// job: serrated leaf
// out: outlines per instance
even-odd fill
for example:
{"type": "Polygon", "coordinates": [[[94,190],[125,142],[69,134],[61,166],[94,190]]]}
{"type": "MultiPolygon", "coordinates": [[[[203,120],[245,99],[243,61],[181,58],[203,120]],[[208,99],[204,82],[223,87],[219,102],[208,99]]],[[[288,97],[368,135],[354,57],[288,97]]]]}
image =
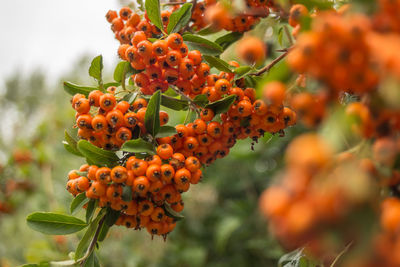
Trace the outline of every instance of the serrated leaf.
{"type": "Polygon", "coordinates": [[[167,28],[167,32],[170,33],[174,33],[179,32],[182,28],[186,26],[190,20],[192,11],[192,6],[194,6],[190,3],[185,3],[177,10],[172,13],[169,18],[169,22],[167,28]]]}
{"type": "Polygon", "coordinates": [[[47,212],[36,212],[27,216],[27,223],[30,228],[37,231],[45,234],[56,235],[65,235],[77,232],[87,227],[87,224],[83,221],[75,217],[67,215],[55,213],[47,212]]]}
{"type": "Polygon", "coordinates": [[[163,26],[160,13],[160,1],[158,0],[146,0],[145,3],[145,8],[148,17],[153,24],[162,31],[163,31],[163,26]]]}
{"type": "Polygon", "coordinates": [[[132,191],[132,187],[130,186],[123,186],[122,195],[122,197],[121,195],[123,201],[127,201],[128,202],[132,200],[133,193],[132,191]]]}
{"type": "Polygon", "coordinates": [[[144,140],[140,138],[138,138],[138,139],[126,141],[122,146],[120,150],[133,153],[146,153],[154,155],[155,154],[153,146],[153,144],[144,140]]]}
{"type": "Polygon", "coordinates": [[[152,96],[149,101],[147,106],[146,111],[144,122],[146,129],[152,136],[154,136],[158,133],[160,126],[160,120],[159,116],[161,101],[161,93],[158,89],[152,96]]]}
{"type": "Polygon", "coordinates": [[[230,95],[224,98],[207,105],[206,104],[206,108],[209,108],[213,110],[216,116],[218,114],[227,112],[236,99],[236,95],[230,95]]]}
{"type": "Polygon", "coordinates": [[[208,104],[209,101],[206,95],[204,94],[199,94],[201,95],[196,95],[194,99],[193,98],[193,102],[197,105],[201,107],[203,107],[208,104]]]}
{"type": "Polygon", "coordinates": [[[216,43],[202,37],[191,34],[184,34],[182,37],[186,44],[189,48],[189,50],[198,50],[204,55],[218,55],[222,53],[223,51],[222,47],[216,43]]]}
{"type": "Polygon", "coordinates": [[[98,89],[97,87],[87,86],[83,86],[79,85],[66,81],[62,83],[64,84],[63,85],[64,91],[71,95],[74,95],[78,93],[81,94],[85,95],[87,97],[91,91],[95,90],[99,90],[98,89]]]}
{"type": "Polygon", "coordinates": [[[221,71],[228,72],[230,73],[234,71],[232,71],[232,66],[228,64],[228,63],[221,59],[213,56],[205,55],[202,57],[209,63],[210,67],[213,67],[221,71]]]}
{"type": "Polygon", "coordinates": [[[99,165],[97,166],[102,166],[107,165],[105,166],[111,167],[115,166],[118,162],[119,158],[115,155],[115,153],[110,151],[104,150],[96,146],[85,140],[80,140],[77,145],[77,147],[81,154],[86,157],[87,160],[92,164],[99,165]]]}
{"type": "Polygon", "coordinates": [[[239,40],[243,35],[242,33],[236,32],[231,32],[227,34],[220,37],[215,40],[215,44],[216,43],[221,46],[223,50],[225,50],[232,44],[239,40]]]}
{"type": "Polygon", "coordinates": [[[138,95],[138,93],[136,92],[132,93],[129,93],[124,96],[122,100],[125,101],[126,101],[130,104],[132,104],[136,99],[138,95]]]}
{"type": "Polygon", "coordinates": [[[79,194],[72,200],[70,207],[70,213],[73,214],[80,210],[87,202],[88,204],[89,199],[86,197],[86,193],[84,192],[79,194]]]}
{"type": "Polygon", "coordinates": [[[179,220],[181,220],[185,217],[179,213],[178,213],[172,209],[168,203],[165,203],[163,206],[167,216],[171,217],[172,218],[173,218],[178,221],[179,220]]]}
{"type": "Polygon", "coordinates": [[[67,144],[64,143],[64,146],[67,150],[68,151],[75,155],[83,157],[83,156],[79,151],[77,147],[77,142],[65,129],[65,140],[67,144]],[[65,146],[69,146],[69,150],[67,147],[65,146]]]}
{"type": "Polygon", "coordinates": [[[155,137],[158,138],[167,137],[175,135],[177,132],[175,127],[166,125],[165,126],[161,126],[159,131],[155,137]]]}
{"type": "Polygon", "coordinates": [[[74,258],[77,262],[81,257],[83,257],[86,251],[89,246],[91,240],[95,233],[98,226],[100,220],[105,216],[104,212],[101,212],[90,224],[88,228],[83,236],[80,241],[76,249],[74,258]]]}
{"type": "Polygon", "coordinates": [[[184,100],[181,100],[173,97],[167,96],[163,94],[161,98],[161,105],[168,108],[179,111],[182,110],[186,109],[188,106],[188,102],[184,100]]]}
{"type": "Polygon", "coordinates": [[[103,60],[102,55],[99,55],[93,59],[89,68],[89,75],[94,78],[98,81],[101,82],[102,80],[103,60]]]}

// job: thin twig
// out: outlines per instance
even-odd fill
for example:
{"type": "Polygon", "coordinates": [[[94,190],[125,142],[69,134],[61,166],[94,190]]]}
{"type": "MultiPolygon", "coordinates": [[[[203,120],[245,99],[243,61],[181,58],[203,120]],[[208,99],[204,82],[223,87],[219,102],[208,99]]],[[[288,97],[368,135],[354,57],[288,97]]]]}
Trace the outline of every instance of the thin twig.
{"type": "Polygon", "coordinates": [[[259,76],[267,72],[274,66],[284,58],[286,57],[289,51],[288,49],[286,52],[285,52],[275,59],[269,64],[264,67],[257,72],[252,74],[249,74],[255,76],[259,76]]]}
{"type": "Polygon", "coordinates": [[[103,215],[103,216],[100,220],[96,230],[95,234],[92,239],[90,244],[85,254],[78,262],[79,262],[81,267],[85,265],[85,263],[89,257],[93,252],[97,242],[100,232],[105,221],[106,215],[103,215]]]}
{"type": "Polygon", "coordinates": [[[185,100],[189,102],[190,107],[200,116],[200,112],[196,105],[193,101],[192,99],[187,96],[176,87],[175,86],[171,86],[172,89],[185,100]]]}

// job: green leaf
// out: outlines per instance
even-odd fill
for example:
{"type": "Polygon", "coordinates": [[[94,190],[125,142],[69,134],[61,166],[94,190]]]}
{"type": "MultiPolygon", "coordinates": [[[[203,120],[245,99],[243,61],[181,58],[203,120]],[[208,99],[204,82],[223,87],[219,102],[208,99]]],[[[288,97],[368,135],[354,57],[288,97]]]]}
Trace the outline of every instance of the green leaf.
{"type": "Polygon", "coordinates": [[[105,240],[103,239],[105,239],[110,228],[111,227],[105,224],[104,223],[101,229],[98,237],[98,241],[101,242],[105,240]]]}
{"type": "Polygon", "coordinates": [[[175,135],[177,132],[175,127],[166,125],[165,126],[161,126],[159,131],[155,137],[158,138],[167,137],[175,135]]]}
{"type": "Polygon", "coordinates": [[[80,210],[85,204],[89,202],[89,200],[86,196],[86,193],[84,192],[76,196],[71,203],[70,207],[70,211],[72,215],[73,214],[80,210]]]}
{"type": "Polygon", "coordinates": [[[173,218],[178,221],[183,219],[185,217],[179,213],[178,213],[172,209],[168,203],[165,203],[164,206],[163,205],[166,215],[172,218],[173,218]]]}
{"type": "Polygon", "coordinates": [[[82,266],[85,267],[100,267],[99,261],[97,256],[95,252],[96,251],[92,251],[92,252],[88,258],[87,259],[84,265],[82,266]]]}
{"type": "Polygon", "coordinates": [[[153,94],[148,103],[145,116],[144,123],[147,131],[153,136],[154,136],[158,133],[160,126],[160,120],[159,116],[161,101],[161,93],[159,90],[153,94]]]}
{"type": "Polygon", "coordinates": [[[203,107],[209,103],[209,101],[206,95],[204,94],[199,94],[201,95],[196,95],[194,99],[193,98],[193,102],[197,105],[201,107],[203,107]]]}
{"type": "Polygon", "coordinates": [[[65,129],[65,142],[63,142],[65,149],[69,152],[73,154],[78,156],[83,157],[83,156],[79,151],[77,147],[77,142],[65,129]]]}
{"type": "Polygon", "coordinates": [[[98,226],[100,220],[105,216],[104,212],[100,212],[98,216],[92,222],[89,226],[79,243],[76,249],[74,258],[76,262],[77,261],[84,256],[85,253],[95,233],[98,226]]]}
{"type": "Polygon", "coordinates": [[[187,25],[190,20],[192,11],[192,6],[194,6],[190,3],[185,3],[179,9],[175,11],[170,15],[169,22],[167,28],[167,32],[170,33],[174,33],[178,32],[187,25]]]}
{"type": "Polygon", "coordinates": [[[189,50],[198,50],[204,55],[218,55],[222,53],[223,52],[223,48],[219,45],[216,43],[202,37],[191,34],[184,34],[182,37],[186,44],[189,48],[189,50]]]}
{"type": "Polygon", "coordinates": [[[282,267],[287,266],[285,267],[292,266],[298,266],[299,261],[303,256],[303,248],[299,248],[282,256],[279,260],[278,263],[278,267],[282,267]],[[297,264],[297,265],[293,265],[293,264],[297,264]]]}
{"type": "Polygon", "coordinates": [[[210,66],[215,68],[221,71],[228,72],[230,73],[234,71],[232,71],[232,66],[228,64],[228,63],[221,59],[213,56],[205,55],[203,57],[210,65],[210,66]]]}
{"type": "Polygon", "coordinates": [[[220,30],[216,29],[217,28],[213,26],[213,25],[210,25],[196,32],[197,35],[209,35],[217,32],[220,30]]]}
{"type": "Polygon", "coordinates": [[[123,201],[127,201],[127,202],[131,201],[133,196],[132,187],[130,186],[123,186],[122,195],[122,197],[121,195],[123,201]]]}
{"type": "Polygon", "coordinates": [[[136,92],[132,93],[129,93],[124,96],[122,100],[125,101],[126,101],[130,104],[131,104],[136,100],[138,93],[136,92]]]}
{"type": "Polygon", "coordinates": [[[252,67],[248,66],[241,66],[239,67],[235,69],[234,68],[234,72],[237,76],[236,75],[235,79],[240,79],[247,75],[250,72],[254,70],[252,67]]]}
{"type": "Polygon", "coordinates": [[[237,41],[241,38],[242,38],[243,34],[238,32],[231,32],[227,34],[220,37],[215,40],[215,44],[216,43],[221,46],[223,50],[226,50],[229,46],[237,41]]]}
{"type": "Polygon", "coordinates": [[[163,94],[161,98],[161,105],[168,108],[178,111],[186,109],[188,107],[188,103],[187,101],[178,99],[173,97],[167,96],[163,94]]]}
{"type": "Polygon", "coordinates": [[[230,95],[224,98],[207,105],[206,104],[206,108],[209,108],[213,110],[216,116],[218,114],[227,112],[236,99],[236,95],[230,95]]]}
{"type": "Polygon", "coordinates": [[[238,229],[241,226],[242,222],[236,217],[226,217],[219,223],[215,229],[215,234],[216,238],[215,243],[216,241],[216,247],[218,251],[223,251],[223,250],[228,242],[234,231],[238,229]]]}
{"type": "Polygon", "coordinates": [[[103,61],[102,55],[99,55],[92,60],[91,65],[89,68],[89,75],[94,78],[100,83],[102,80],[103,61]]]}
{"type": "Polygon", "coordinates": [[[85,218],[86,218],[86,222],[89,223],[93,216],[96,209],[98,200],[94,199],[90,199],[90,202],[89,200],[88,205],[86,209],[86,213],[85,218]]]}
{"type": "Polygon", "coordinates": [[[129,62],[125,61],[122,61],[118,63],[114,71],[113,77],[116,82],[121,83],[124,78],[125,76],[125,78],[129,75],[140,73],[142,70],[139,71],[135,69],[133,69],[129,62]]]}
{"type": "Polygon", "coordinates": [[[28,226],[34,230],[38,231],[45,234],[56,235],[65,235],[77,232],[87,227],[87,224],[83,221],[75,217],[67,215],[55,213],[47,212],[36,212],[31,214],[27,218],[27,222],[28,226]]]}
{"type": "Polygon", "coordinates": [[[108,151],[95,146],[89,142],[85,140],[80,140],[77,145],[78,149],[81,153],[83,155],[91,162],[96,165],[101,166],[99,165],[103,166],[105,165],[109,167],[113,167],[117,163],[119,159],[115,154],[114,152],[108,151]]]}
{"type": "Polygon", "coordinates": [[[280,27],[278,31],[278,42],[280,45],[281,46],[283,45],[283,41],[282,43],[283,37],[283,27],[280,27]]]}
{"type": "Polygon", "coordinates": [[[145,3],[145,9],[147,13],[147,15],[151,22],[162,31],[163,31],[163,26],[160,13],[160,1],[158,0],[146,0],[145,3]]]}
{"type": "Polygon", "coordinates": [[[120,86],[120,82],[108,82],[110,83],[106,83],[102,86],[107,89],[108,87],[113,86],[117,87],[120,86]]]}
{"type": "Polygon", "coordinates": [[[97,87],[87,86],[83,86],[79,85],[66,81],[67,82],[63,82],[63,87],[66,92],[71,95],[74,95],[78,93],[85,95],[87,97],[91,91],[95,90],[99,90],[98,89],[97,87]]]}
{"type": "Polygon", "coordinates": [[[109,207],[108,206],[105,220],[105,224],[110,227],[115,224],[115,223],[118,219],[120,215],[120,211],[118,211],[114,210],[109,207]]]}
{"type": "Polygon", "coordinates": [[[122,146],[121,149],[123,151],[134,153],[146,153],[154,155],[155,154],[153,146],[153,144],[144,140],[140,138],[138,138],[138,139],[126,141],[122,146]]]}

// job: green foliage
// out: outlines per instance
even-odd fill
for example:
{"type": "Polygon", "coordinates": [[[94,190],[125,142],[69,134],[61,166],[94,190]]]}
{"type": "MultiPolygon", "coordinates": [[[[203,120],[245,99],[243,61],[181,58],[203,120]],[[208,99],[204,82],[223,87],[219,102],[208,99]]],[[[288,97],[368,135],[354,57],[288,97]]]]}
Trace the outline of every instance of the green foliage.
{"type": "Polygon", "coordinates": [[[160,11],[160,1],[158,0],[145,0],[145,9],[147,13],[147,15],[151,22],[162,31],[163,31],[163,25],[161,20],[160,11]]]}
{"type": "Polygon", "coordinates": [[[153,144],[144,140],[140,138],[134,140],[130,140],[124,143],[121,148],[122,151],[134,153],[142,153],[155,154],[153,146],[153,144]]]}
{"type": "Polygon", "coordinates": [[[171,97],[163,94],[161,97],[161,105],[165,107],[169,108],[173,110],[177,110],[178,111],[186,109],[188,107],[188,103],[187,101],[171,97]]]}
{"type": "Polygon", "coordinates": [[[102,55],[99,55],[92,60],[89,70],[89,75],[94,78],[98,81],[99,85],[102,83],[102,76],[103,64],[103,60],[102,55]]]}
{"type": "Polygon", "coordinates": [[[110,151],[104,150],[96,146],[85,140],[80,140],[77,145],[78,149],[81,153],[83,155],[86,157],[88,163],[100,166],[106,166],[111,167],[115,166],[118,160],[119,160],[115,153],[110,151]]]}
{"type": "Polygon", "coordinates": [[[85,204],[89,202],[89,199],[86,197],[86,193],[84,192],[79,194],[73,199],[72,203],[71,201],[70,210],[71,214],[74,214],[82,208],[85,204]]]}
{"type": "Polygon", "coordinates": [[[167,32],[170,33],[174,33],[178,32],[187,25],[190,20],[193,6],[191,3],[185,3],[177,10],[172,13],[169,19],[169,22],[167,28],[167,32]]]}
{"type": "Polygon", "coordinates": [[[63,143],[64,146],[67,151],[77,156],[83,157],[83,156],[79,150],[78,151],[77,145],[77,141],[69,134],[67,130],[65,130],[65,140],[63,143]]]}
{"type": "Polygon", "coordinates": [[[158,138],[167,137],[175,135],[177,132],[175,128],[176,127],[165,125],[163,126],[161,126],[158,133],[157,133],[155,137],[158,138]]]}
{"type": "Polygon", "coordinates": [[[232,44],[239,40],[243,35],[242,33],[236,32],[230,32],[216,39],[215,42],[216,43],[221,46],[223,50],[225,50],[232,44]]]}
{"type": "Polygon", "coordinates": [[[87,224],[83,221],[75,217],[67,215],[48,212],[36,212],[29,215],[27,219],[28,226],[35,230],[45,234],[60,235],[65,235],[77,232],[87,227],[87,224]]]}
{"type": "Polygon", "coordinates": [[[234,102],[236,100],[236,96],[234,95],[230,95],[222,99],[216,101],[212,103],[205,106],[205,108],[208,108],[213,110],[216,115],[219,114],[227,112],[229,108],[234,102]]]}
{"type": "Polygon", "coordinates": [[[95,87],[88,86],[84,86],[78,85],[67,81],[63,83],[64,87],[64,90],[69,94],[73,96],[74,95],[79,93],[84,95],[87,97],[91,91],[98,89],[95,87]]]}
{"type": "Polygon", "coordinates": [[[162,92],[158,91],[157,92],[153,94],[148,103],[145,116],[144,123],[147,131],[153,136],[154,136],[159,132],[160,128],[160,119],[159,115],[161,102],[161,93],[162,92]]]}
{"type": "Polygon", "coordinates": [[[215,56],[220,54],[223,52],[223,48],[219,45],[216,43],[202,37],[196,35],[190,34],[183,34],[183,39],[187,45],[190,50],[198,50],[204,55],[213,55],[215,56]]]}
{"type": "Polygon", "coordinates": [[[233,67],[228,64],[228,63],[221,59],[216,57],[205,55],[204,54],[204,59],[209,63],[210,67],[213,67],[221,71],[231,73],[233,67]]]}

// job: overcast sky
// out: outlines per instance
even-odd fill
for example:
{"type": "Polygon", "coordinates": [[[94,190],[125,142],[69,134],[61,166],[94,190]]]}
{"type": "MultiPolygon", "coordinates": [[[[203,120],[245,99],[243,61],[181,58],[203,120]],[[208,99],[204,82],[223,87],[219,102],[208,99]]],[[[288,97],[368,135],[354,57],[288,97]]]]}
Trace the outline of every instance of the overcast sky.
{"type": "Polygon", "coordinates": [[[58,76],[72,68],[72,64],[82,55],[88,53],[95,55],[102,54],[104,58],[104,64],[112,64],[116,58],[116,53],[118,45],[111,32],[109,23],[105,19],[105,14],[110,9],[118,9],[120,4],[115,0],[0,0],[0,7],[1,12],[0,21],[0,87],[6,77],[16,70],[26,73],[38,67],[46,71],[50,79],[54,81],[58,76]]]}

